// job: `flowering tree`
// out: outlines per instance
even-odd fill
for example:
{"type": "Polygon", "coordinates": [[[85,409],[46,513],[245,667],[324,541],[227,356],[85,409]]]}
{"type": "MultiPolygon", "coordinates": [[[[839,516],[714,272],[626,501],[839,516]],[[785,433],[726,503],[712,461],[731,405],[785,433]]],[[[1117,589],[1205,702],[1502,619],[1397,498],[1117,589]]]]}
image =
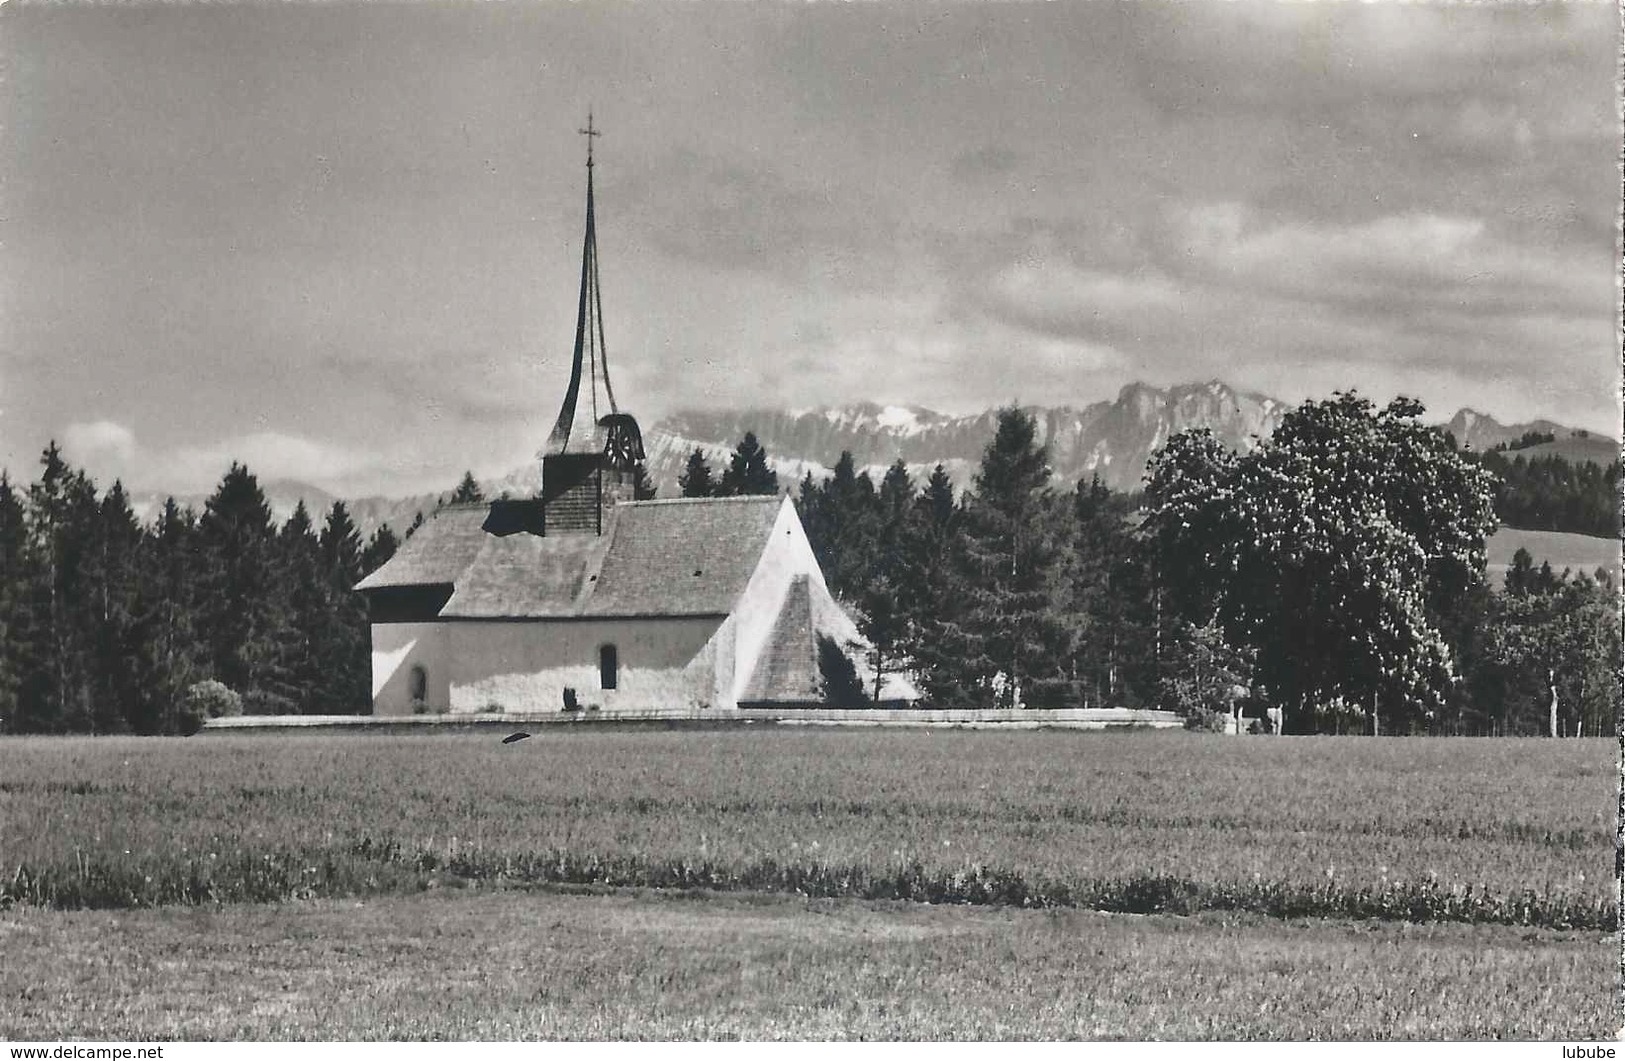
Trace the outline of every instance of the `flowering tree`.
{"type": "Polygon", "coordinates": [[[1483,577],[1485,536],[1495,528],[1492,476],[1457,452],[1445,435],[1420,423],[1421,403],[1401,397],[1378,412],[1369,401],[1351,393],[1304,404],[1286,416],[1274,436],[1243,457],[1229,452],[1204,430],[1177,435],[1153,458],[1148,480],[1146,534],[1170,603],[1197,625],[1216,622],[1230,643],[1256,653],[1257,677],[1287,714],[1287,730],[1313,729],[1305,714],[1313,705],[1336,700],[1371,706],[1373,727],[1410,728],[1441,707],[1455,676],[1454,659],[1439,624],[1483,577]]]}

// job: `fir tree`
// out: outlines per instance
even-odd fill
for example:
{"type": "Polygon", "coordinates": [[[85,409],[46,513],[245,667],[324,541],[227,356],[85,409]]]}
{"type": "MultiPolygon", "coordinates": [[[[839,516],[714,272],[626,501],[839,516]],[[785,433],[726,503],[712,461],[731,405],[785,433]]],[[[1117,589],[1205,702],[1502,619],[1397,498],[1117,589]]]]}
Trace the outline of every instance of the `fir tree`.
{"type": "Polygon", "coordinates": [[[86,616],[92,609],[88,554],[92,550],[99,513],[94,487],[83,473],[70,468],[53,441],[41,457],[42,475],[29,489],[30,547],[38,561],[32,572],[35,582],[27,589],[32,618],[20,706],[20,729],[50,732],[94,732],[95,721],[91,675],[91,647],[87,642],[86,616]]]}
{"type": "Polygon", "coordinates": [[[1036,424],[1017,408],[1001,410],[995,437],[986,448],[971,497],[967,499],[961,547],[964,607],[942,632],[944,643],[933,684],[939,692],[950,690],[957,696],[991,697],[1000,707],[1021,705],[1026,685],[1058,674],[1061,630],[1052,596],[1052,578],[1060,559],[1061,532],[1048,486],[1047,449],[1036,444],[1036,424]]]}
{"type": "Polygon", "coordinates": [[[318,671],[321,681],[313,696],[313,709],[321,713],[364,713],[370,705],[370,636],[365,602],[353,587],[364,576],[360,538],[343,502],[337,500],[330,510],[320,536],[319,547],[324,600],[317,654],[318,671]]]}
{"type": "Polygon", "coordinates": [[[658,489],[648,475],[647,467],[643,461],[638,461],[633,467],[633,492],[635,501],[656,500],[658,489]]]}
{"type": "Polygon", "coordinates": [[[90,564],[91,607],[85,618],[93,675],[93,727],[95,732],[114,732],[136,727],[138,675],[135,659],[138,647],[138,600],[140,555],[145,538],[121,482],[115,481],[100,503],[90,564]]]}
{"type": "Polygon", "coordinates": [[[361,556],[360,563],[360,571],[363,578],[377,570],[390,560],[398,550],[401,543],[392,530],[387,524],[381,524],[374,532],[361,556]]]}
{"type": "Polygon", "coordinates": [[[0,571],[7,573],[0,580],[0,733],[14,731],[19,721],[19,694],[26,657],[22,651],[30,628],[26,590],[33,581],[31,555],[28,551],[26,517],[22,501],[5,472],[0,469],[0,571]]]}
{"type": "Polygon", "coordinates": [[[149,534],[141,572],[138,604],[140,643],[137,661],[139,680],[132,727],[143,733],[173,733],[179,731],[178,709],[188,687],[207,676],[208,647],[199,632],[203,566],[199,548],[196,518],[190,510],[180,508],[172,497],[167,499],[149,534]]]}
{"type": "Polygon", "coordinates": [[[325,619],[330,602],[322,579],[319,545],[308,510],[302,499],[276,536],[275,589],[283,608],[279,630],[276,665],[257,685],[256,709],[268,713],[315,713],[314,701],[324,677],[318,662],[318,648],[327,633],[325,619]]]}
{"type": "Polygon", "coordinates": [[[480,503],[485,500],[484,494],[471,470],[466,472],[450,499],[450,505],[480,503]]]}
{"type": "Polygon", "coordinates": [[[244,695],[280,684],[276,669],[284,622],[279,585],[277,534],[268,505],[253,473],[235,461],[207,503],[197,531],[206,567],[201,629],[205,632],[210,652],[210,667],[215,678],[244,695]]]}
{"type": "Polygon", "coordinates": [[[718,488],[702,449],[696,448],[688,457],[684,471],[679,475],[679,487],[683,498],[702,498],[716,496],[718,488]]]}
{"type": "Polygon", "coordinates": [[[747,432],[731,456],[729,467],[723,474],[716,491],[717,496],[775,495],[779,490],[777,474],[770,465],[766,451],[759,442],[753,432],[747,432]]]}

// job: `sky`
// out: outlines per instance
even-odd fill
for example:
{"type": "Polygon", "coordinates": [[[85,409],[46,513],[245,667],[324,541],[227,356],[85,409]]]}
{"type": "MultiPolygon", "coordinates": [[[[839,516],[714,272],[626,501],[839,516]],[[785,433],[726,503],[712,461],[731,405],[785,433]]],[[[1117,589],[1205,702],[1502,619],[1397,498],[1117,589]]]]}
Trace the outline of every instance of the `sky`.
{"type": "Polygon", "coordinates": [[[1465,405],[1507,421],[1539,417],[1619,435],[1619,15],[1613,3],[1351,4],[1094,2],[1061,4],[511,3],[4,5],[0,16],[0,466],[27,482],[51,438],[103,485],[204,492],[238,459],[266,481],[292,477],[349,497],[450,488],[465,468],[496,477],[527,461],[545,441],[569,374],[586,175],[581,125],[594,113],[598,239],[609,363],[617,399],[647,427],[676,409],[824,406],[870,400],[965,414],[1009,402],[1086,405],[1138,380],[1160,386],[1215,378],[1294,403],[1342,389],[1420,397],[1441,421],[1465,405]]]}

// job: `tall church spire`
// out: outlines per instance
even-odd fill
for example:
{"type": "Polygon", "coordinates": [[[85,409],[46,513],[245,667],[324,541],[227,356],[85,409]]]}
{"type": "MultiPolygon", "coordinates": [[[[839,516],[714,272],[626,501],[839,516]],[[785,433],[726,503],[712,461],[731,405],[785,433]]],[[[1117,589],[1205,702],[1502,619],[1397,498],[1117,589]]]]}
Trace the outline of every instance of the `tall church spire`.
{"type": "Polygon", "coordinates": [[[558,417],[542,455],[542,508],[538,534],[603,533],[608,511],[618,502],[636,499],[639,470],[646,456],[636,418],[619,410],[609,381],[605,349],[595,227],[593,140],[599,135],[589,114],[587,127],[580,131],[588,138],[586,214],[577,319],[570,379],[558,417]]]}
{"type": "Polygon", "coordinates": [[[578,305],[578,314],[570,379],[560,411],[549,438],[547,452],[555,453],[578,452],[602,452],[604,441],[597,429],[601,417],[619,412],[608,375],[596,244],[593,178],[593,141],[603,134],[595,129],[590,111],[587,126],[579,132],[588,138],[586,214],[578,305]],[[586,408],[581,408],[583,374],[587,379],[586,408]],[[604,401],[598,401],[601,381],[604,401]]]}

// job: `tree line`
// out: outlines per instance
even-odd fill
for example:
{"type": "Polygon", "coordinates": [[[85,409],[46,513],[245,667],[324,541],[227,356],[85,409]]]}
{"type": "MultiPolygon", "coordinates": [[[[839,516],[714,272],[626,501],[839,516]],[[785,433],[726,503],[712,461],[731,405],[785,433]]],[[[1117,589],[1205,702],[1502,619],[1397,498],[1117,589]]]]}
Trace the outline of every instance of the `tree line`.
{"type": "Polygon", "coordinates": [[[1496,475],[1441,431],[1420,423],[1421,404],[1401,398],[1380,410],[1358,395],[1343,394],[1293,410],[1273,437],[1245,456],[1228,451],[1205,430],[1176,435],[1155,455],[1143,498],[1110,491],[1096,479],[1055,485],[1031,418],[1005,409],[972,482],[958,491],[940,464],[921,487],[900,460],[876,483],[844,452],[827,478],[801,480],[797,507],[831,589],[853,610],[868,641],[875,699],[885,672],[907,671],[933,706],[1152,706],[1176,709],[1196,723],[1218,725],[1226,714],[1290,732],[1603,734],[1613,732],[1620,702],[1620,629],[1611,571],[1554,573],[1521,556],[1498,594],[1485,581],[1484,539],[1495,527],[1496,475]]]}
{"type": "Polygon", "coordinates": [[[252,472],[234,462],[199,514],[168,499],[150,522],[138,519],[121,482],[101,494],[86,473],[69,465],[54,442],[43,452],[38,479],[22,488],[0,477],[0,732],[173,733],[195,727],[186,710],[188,690],[215,680],[239,695],[251,713],[361,713],[370,710],[370,647],[365,603],[350,587],[392,555],[399,543],[386,526],[364,544],[343,502],[335,502],[318,526],[302,502],[279,527],[252,472]]]}
{"type": "MultiPolygon", "coordinates": [[[[919,484],[900,460],[876,482],[844,452],[829,476],[800,480],[796,505],[829,587],[849,608],[868,642],[870,685],[834,681],[830,692],[856,704],[884,698],[887,675],[908,674],[933,707],[1166,707],[1203,726],[1230,718],[1291,732],[1612,734],[1620,707],[1620,625],[1611,572],[1553,572],[1520,553],[1497,593],[1485,582],[1483,539],[1495,526],[1496,469],[1418,420],[1422,406],[1401,399],[1380,410],[1352,394],[1294,409],[1271,438],[1246,455],[1231,453],[1203,430],[1175,435],[1152,459],[1143,496],[1111,491],[1097,479],[1055,484],[1033,419],[1006,408],[970,482],[957,486],[940,464],[919,484]]],[[[148,523],[138,519],[120,482],[103,494],[50,445],[37,481],[19,488],[0,472],[0,730],[11,732],[167,733],[187,729],[187,691],[210,679],[238,693],[249,713],[359,713],[371,709],[366,604],[350,587],[390,558],[400,543],[387,525],[363,543],[342,501],[316,522],[302,504],[279,527],[252,472],[234,463],[199,514],[169,500],[148,523]]],[[[678,482],[687,498],[780,493],[779,477],[757,437],[747,433],[719,474],[695,450],[678,482]]],[[[484,494],[468,473],[451,501],[479,502],[484,494]]]]}
{"type": "MultiPolygon", "coordinates": [[[[1588,461],[1572,462],[1557,454],[1526,456],[1510,446],[1507,451],[1492,450],[1482,455],[1483,466],[1493,472],[1499,480],[1495,502],[1496,512],[1506,525],[1524,529],[1558,531],[1604,537],[1617,537],[1620,529],[1619,504],[1620,461],[1616,459],[1605,466],[1588,461]]],[[[1547,442],[1550,436],[1536,436],[1547,442]]]]}

